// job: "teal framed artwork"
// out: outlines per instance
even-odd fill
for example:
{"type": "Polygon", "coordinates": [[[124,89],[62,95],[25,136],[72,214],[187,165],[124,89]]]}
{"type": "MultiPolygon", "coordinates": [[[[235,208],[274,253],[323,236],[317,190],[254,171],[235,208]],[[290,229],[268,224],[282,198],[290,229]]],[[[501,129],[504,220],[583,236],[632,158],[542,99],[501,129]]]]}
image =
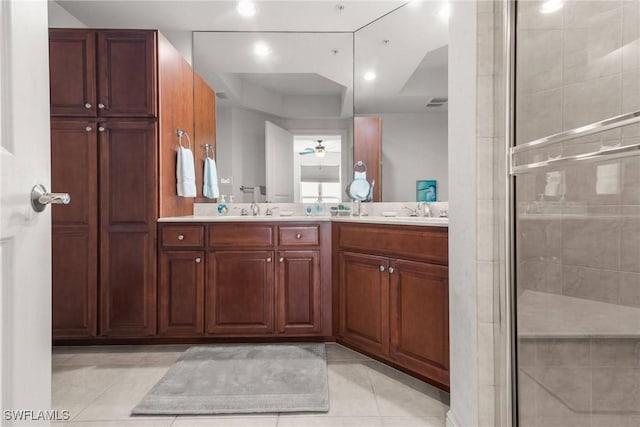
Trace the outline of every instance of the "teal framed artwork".
{"type": "Polygon", "coordinates": [[[416,200],[419,202],[437,202],[437,180],[417,180],[416,183],[416,200]]]}

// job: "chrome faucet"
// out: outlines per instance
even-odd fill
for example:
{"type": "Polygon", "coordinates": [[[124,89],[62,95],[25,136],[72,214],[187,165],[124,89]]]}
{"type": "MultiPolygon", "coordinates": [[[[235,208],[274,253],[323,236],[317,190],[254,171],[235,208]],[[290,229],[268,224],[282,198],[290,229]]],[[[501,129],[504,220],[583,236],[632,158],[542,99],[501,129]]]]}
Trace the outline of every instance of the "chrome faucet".
{"type": "Polygon", "coordinates": [[[419,206],[416,208],[412,208],[407,206],[403,206],[402,209],[405,209],[409,211],[409,216],[411,217],[415,217],[419,216],[418,214],[419,210],[419,206]]]}
{"type": "Polygon", "coordinates": [[[260,214],[260,208],[258,204],[254,202],[252,202],[250,207],[252,212],[252,215],[255,216],[259,216],[260,214]]]}
{"type": "Polygon", "coordinates": [[[268,207],[266,210],[265,215],[267,216],[271,216],[273,215],[273,211],[281,208],[278,206],[274,206],[276,207],[268,207]]]}
{"type": "Polygon", "coordinates": [[[427,202],[421,201],[418,206],[418,211],[422,213],[422,216],[427,217],[431,217],[432,215],[430,208],[427,202]]]}

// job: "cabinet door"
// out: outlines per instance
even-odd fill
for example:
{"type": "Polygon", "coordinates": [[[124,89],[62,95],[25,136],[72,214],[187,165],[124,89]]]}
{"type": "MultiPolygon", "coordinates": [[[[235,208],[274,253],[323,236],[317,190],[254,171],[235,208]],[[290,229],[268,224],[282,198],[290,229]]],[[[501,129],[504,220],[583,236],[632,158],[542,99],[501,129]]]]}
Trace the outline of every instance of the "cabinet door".
{"type": "Polygon", "coordinates": [[[174,252],[161,252],[160,257],[159,302],[159,335],[199,335],[204,333],[204,252],[198,251],[178,251],[174,252]]]}
{"type": "Polygon", "coordinates": [[[276,305],[277,327],[278,333],[285,334],[318,334],[321,330],[320,257],[318,251],[308,250],[304,251],[280,251],[278,255],[276,289],[276,305]]]}
{"type": "Polygon", "coordinates": [[[152,117],[157,115],[157,104],[156,35],[155,31],[136,31],[107,30],[98,32],[97,40],[98,62],[98,107],[99,115],[103,117],[152,117]]]}
{"type": "Polygon", "coordinates": [[[339,254],[339,278],[340,335],[344,340],[361,349],[369,352],[384,355],[388,353],[389,342],[388,293],[388,258],[344,252],[339,254]]]}
{"type": "Polygon", "coordinates": [[[391,340],[390,357],[397,363],[447,386],[449,382],[448,368],[449,364],[448,286],[448,271],[446,267],[422,263],[393,260],[390,264],[390,322],[391,340]]]}
{"type": "Polygon", "coordinates": [[[49,33],[50,111],[51,116],[96,116],[96,69],[95,46],[95,32],[90,30],[73,30],[51,29],[49,33]]]}
{"type": "Polygon", "coordinates": [[[97,233],[98,229],[97,198],[97,136],[96,123],[89,121],[73,121],[51,120],[51,152],[52,192],[69,192],[72,202],[68,205],[52,205],[52,325],[54,338],[95,336],[97,321],[97,233]]]}
{"type": "Polygon", "coordinates": [[[207,275],[206,282],[207,304],[206,308],[207,318],[207,333],[214,334],[239,335],[237,336],[272,334],[274,330],[274,274],[273,251],[252,251],[240,252],[222,251],[209,253],[207,260],[207,275]]]}
{"type": "Polygon", "coordinates": [[[143,336],[156,334],[156,243],[157,191],[156,169],[157,165],[156,142],[156,123],[152,121],[114,121],[100,124],[99,140],[100,150],[100,223],[101,231],[100,256],[101,335],[109,336],[143,336]]]}

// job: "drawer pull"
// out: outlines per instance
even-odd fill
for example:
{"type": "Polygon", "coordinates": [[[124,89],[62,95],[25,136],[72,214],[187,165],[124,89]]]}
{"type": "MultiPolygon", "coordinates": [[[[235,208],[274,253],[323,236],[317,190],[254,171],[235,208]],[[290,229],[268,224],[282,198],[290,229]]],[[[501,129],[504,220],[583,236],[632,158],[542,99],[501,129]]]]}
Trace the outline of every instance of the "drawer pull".
{"type": "Polygon", "coordinates": [[[179,235],[178,234],[177,239],[181,241],[184,240],[185,236],[183,235],[179,235]]]}
{"type": "Polygon", "coordinates": [[[301,233],[297,233],[295,237],[297,238],[295,239],[301,239],[302,235],[301,233]]]}
{"type": "Polygon", "coordinates": [[[201,257],[200,259],[199,257],[195,259],[196,264],[197,263],[201,263],[201,257]]]}
{"type": "Polygon", "coordinates": [[[105,107],[105,105],[101,103],[99,103],[98,106],[99,109],[104,109],[105,107]]]}
{"type": "Polygon", "coordinates": [[[388,272],[391,274],[393,274],[395,270],[393,267],[389,267],[388,272]]]}
{"type": "Polygon", "coordinates": [[[280,257],[279,260],[280,263],[283,263],[284,261],[284,257],[280,257]]]}
{"type": "Polygon", "coordinates": [[[380,271],[383,272],[385,271],[385,267],[382,265],[380,265],[379,268],[380,271]]]}
{"type": "Polygon", "coordinates": [[[273,258],[269,257],[267,259],[266,257],[266,262],[269,263],[273,260],[271,259],[273,258]]]}
{"type": "Polygon", "coordinates": [[[86,103],[85,106],[86,109],[90,109],[92,108],[92,104],[88,103],[86,103]]]}
{"type": "Polygon", "coordinates": [[[84,129],[88,132],[91,132],[93,130],[91,126],[88,126],[84,129]]]}

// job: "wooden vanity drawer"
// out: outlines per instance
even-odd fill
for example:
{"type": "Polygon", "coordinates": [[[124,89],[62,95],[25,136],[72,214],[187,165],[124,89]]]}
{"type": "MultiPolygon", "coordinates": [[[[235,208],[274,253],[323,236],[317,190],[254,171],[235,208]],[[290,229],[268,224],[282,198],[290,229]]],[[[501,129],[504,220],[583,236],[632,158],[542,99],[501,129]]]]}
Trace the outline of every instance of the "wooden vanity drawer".
{"type": "Polygon", "coordinates": [[[309,226],[282,226],[278,227],[279,231],[279,245],[286,246],[308,246],[312,245],[315,246],[319,245],[319,225],[311,225],[309,226]]]}
{"type": "Polygon", "coordinates": [[[204,226],[174,225],[164,226],[163,225],[161,233],[161,243],[163,247],[200,247],[204,246],[204,226]]]}
{"type": "Polygon", "coordinates": [[[272,225],[266,225],[239,223],[234,224],[218,224],[210,225],[208,229],[208,241],[210,247],[249,247],[253,248],[260,247],[270,247],[274,246],[273,231],[272,225]]]}

